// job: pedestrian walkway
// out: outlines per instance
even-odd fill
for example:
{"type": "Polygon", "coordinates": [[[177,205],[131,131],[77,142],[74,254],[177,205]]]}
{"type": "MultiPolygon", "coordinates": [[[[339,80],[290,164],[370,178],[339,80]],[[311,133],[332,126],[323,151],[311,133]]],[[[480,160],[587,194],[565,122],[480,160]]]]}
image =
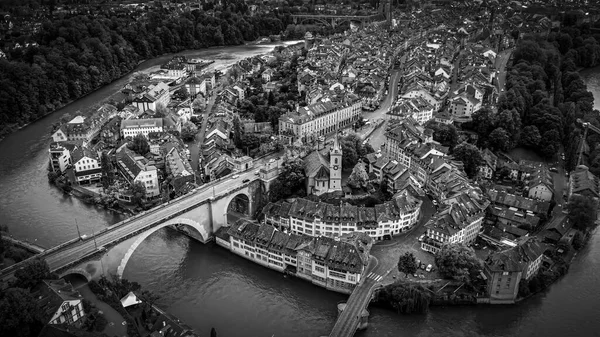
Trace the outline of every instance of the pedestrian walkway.
{"type": "Polygon", "coordinates": [[[379,282],[383,277],[383,276],[372,272],[366,277],[374,280],[376,281],[374,282],[379,282]]]}

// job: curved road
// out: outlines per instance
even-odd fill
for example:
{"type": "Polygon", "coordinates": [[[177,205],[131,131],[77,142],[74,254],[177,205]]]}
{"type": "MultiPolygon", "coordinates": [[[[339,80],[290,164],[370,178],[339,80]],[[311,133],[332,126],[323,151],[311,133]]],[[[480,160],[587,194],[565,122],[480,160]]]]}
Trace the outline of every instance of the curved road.
{"type": "MultiPolygon", "coordinates": [[[[232,178],[234,174],[197,188],[194,192],[157,207],[109,227],[95,235],[95,240],[91,237],[69,243],[64,247],[53,251],[51,249],[30,259],[41,257],[44,258],[53,272],[65,267],[72,263],[97,252],[99,248],[109,245],[135,233],[173,218],[193,207],[199,203],[214,196],[222,196],[243,185],[245,179],[253,180],[257,178],[256,174],[257,169],[255,168],[244,172],[240,172],[236,178],[232,178]]],[[[0,278],[4,280],[9,279],[17,269],[24,265],[25,261],[0,271],[0,278]]]]}

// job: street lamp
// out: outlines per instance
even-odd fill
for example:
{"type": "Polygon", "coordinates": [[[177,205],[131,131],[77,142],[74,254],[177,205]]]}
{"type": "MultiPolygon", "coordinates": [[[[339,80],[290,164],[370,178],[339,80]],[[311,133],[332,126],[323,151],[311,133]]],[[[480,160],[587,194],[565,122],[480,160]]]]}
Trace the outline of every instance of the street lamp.
{"type": "Polygon", "coordinates": [[[75,219],[75,222],[78,234],[78,236],[81,240],[81,236],[77,221],[77,219],[75,219]]]}

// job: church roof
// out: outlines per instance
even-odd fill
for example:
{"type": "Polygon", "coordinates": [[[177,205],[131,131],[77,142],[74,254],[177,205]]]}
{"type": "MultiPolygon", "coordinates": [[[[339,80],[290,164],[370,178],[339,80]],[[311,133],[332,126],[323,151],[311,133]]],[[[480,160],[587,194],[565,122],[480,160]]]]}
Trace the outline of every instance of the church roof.
{"type": "Polygon", "coordinates": [[[324,166],[328,171],[329,167],[329,160],[323,155],[319,151],[314,151],[307,155],[304,159],[304,166],[307,177],[312,177],[324,166]]]}

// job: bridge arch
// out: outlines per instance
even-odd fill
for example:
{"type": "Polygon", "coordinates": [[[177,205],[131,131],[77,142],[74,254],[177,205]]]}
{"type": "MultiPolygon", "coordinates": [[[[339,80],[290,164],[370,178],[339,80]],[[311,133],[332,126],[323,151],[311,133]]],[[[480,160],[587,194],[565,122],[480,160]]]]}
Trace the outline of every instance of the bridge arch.
{"type": "Polygon", "coordinates": [[[138,236],[131,246],[127,251],[121,261],[117,269],[117,277],[122,278],[125,268],[128,262],[135,251],[142,242],[148,237],[157,231],[165,227],[176,225],[183,225],[189,229],[195,230],[193,234],[197,234],[201,237],[197,238],[204,243],[210,238],[210,234],[207,232],[205,227],[199,223],[193,220],[185,218],[176,218],[163,223],[152,228],[138,236]]]}
{"type": "Polygon", "coordinates": [[[83,276],[89,283],[93,278],[93,277],[89,272],[84,269],[80,268],[73,268],[59,274],[59,278],[63,278],[69,275],[76,275],[83,276]]]}
{"type": "Polygon", "coordinates": [[[300,25],[309,22],[320,23],[326,26],[332,26],[332,22],[326,19],[323,19],[311,17],[306,17],[308,18],[302,18],[299,23],[300,25]]]}
{"type": "Polygon", "coordinates": [[[250,195],[246,191],[242,190],[231,194],[226,200],[226,205],[225,212],[228,213],[231,211],[234,211],[238,213],[243,213],[247,215],[251,215],[253,210],[252,207],[252,199],[250,195]],[[240,212],[239,206],[243,206],[245,202],[245,212],[240,212]]]}

